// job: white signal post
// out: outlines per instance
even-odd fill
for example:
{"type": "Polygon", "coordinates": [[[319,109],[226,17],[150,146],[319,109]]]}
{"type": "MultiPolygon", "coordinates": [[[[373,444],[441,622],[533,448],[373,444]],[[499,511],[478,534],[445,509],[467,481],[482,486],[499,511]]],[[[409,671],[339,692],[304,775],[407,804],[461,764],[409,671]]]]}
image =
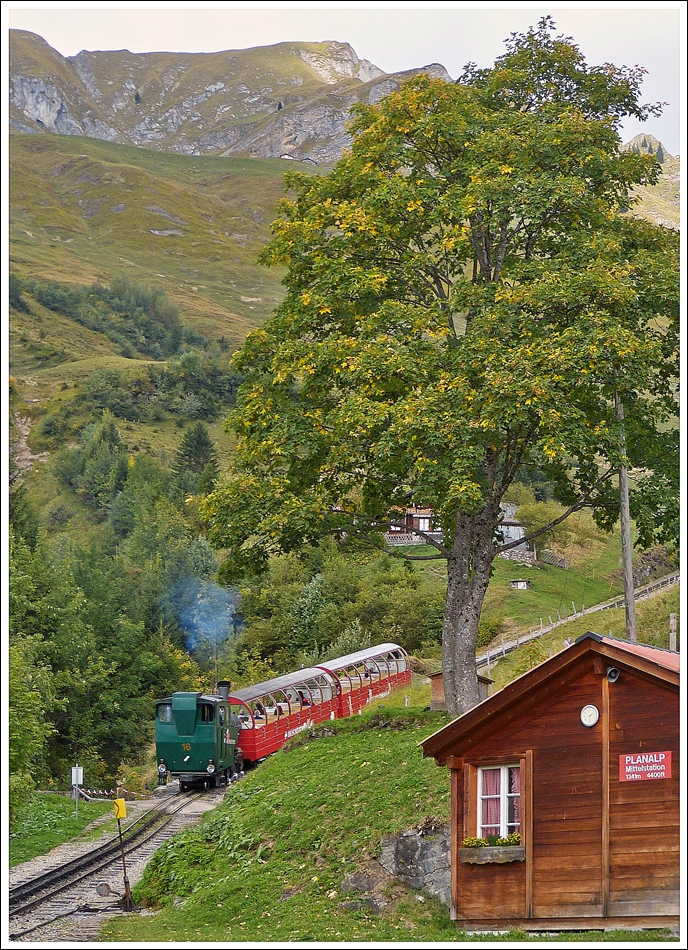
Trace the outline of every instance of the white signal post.
{"type": "Polygon", "coordinates": [[[71,769],[71,783],[74,790],[75,806],[75,818],[78,819],[79,786],[83,784],[83,768],[77,765],[71,769]]]}

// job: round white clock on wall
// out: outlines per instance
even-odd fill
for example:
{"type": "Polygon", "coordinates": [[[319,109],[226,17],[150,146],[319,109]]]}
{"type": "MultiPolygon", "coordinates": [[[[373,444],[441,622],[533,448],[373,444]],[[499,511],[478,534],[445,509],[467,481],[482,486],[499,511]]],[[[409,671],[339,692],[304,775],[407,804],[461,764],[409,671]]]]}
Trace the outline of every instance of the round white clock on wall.
{"type": "Polygon", "coordinates": [[[581,709],[580,717],[582,724],[587,727],[592,727],[599,721],[599,710],[594,704],[587,704],[581,709]]]}

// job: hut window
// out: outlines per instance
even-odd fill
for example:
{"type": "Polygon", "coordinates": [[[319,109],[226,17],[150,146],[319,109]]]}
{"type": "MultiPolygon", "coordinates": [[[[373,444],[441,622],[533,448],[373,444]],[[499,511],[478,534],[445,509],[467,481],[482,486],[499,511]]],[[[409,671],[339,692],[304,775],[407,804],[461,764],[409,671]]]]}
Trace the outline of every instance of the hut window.
{"type": "Polygon", "coordinates": [[[200,704],[200,715],[201,721],[206,723],[214,721],[214,709],[212,705],[206,704],[200,704]]]}
{"type": "Polygon", "coordinates": [[[158,707],[158,718],[160,722],[166,723],[172,721],[172,706],[169,704],[160,704],[158,707]]]}
{"type": "Polygon", "coordinates": [[[494,767],[480,768],[478,776],[478,821],[479,837],[485,837],[489,835],[504,837],[511,833],[520,831],[520,767],[513,765],[503,765],[494,767]]]}

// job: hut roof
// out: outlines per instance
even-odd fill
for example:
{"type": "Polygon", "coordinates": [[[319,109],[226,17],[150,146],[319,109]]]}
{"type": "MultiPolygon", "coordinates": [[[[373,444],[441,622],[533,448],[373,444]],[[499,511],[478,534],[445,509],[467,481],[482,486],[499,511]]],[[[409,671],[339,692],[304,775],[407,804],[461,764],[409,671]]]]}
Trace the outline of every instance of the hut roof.
{"type": "MultiPolygon", "coordinates": [[[[490,684],[494,683],[494,680],[488,676],[478,673],[477,675],[478,681],[485,683],[490,684]]],[[[439,676],[443,675],[443,669],[440,669],[433,672],[427,673],[428,678],[433,679],[439,676]]]]}
{"type": "Polygon", "coordinates": [[[603,637],[597,634],[587,633],[578,640],[588,637],[594,637],[599,641],[605,641],[611,643],[617,648],[634,655],[648,659],[662,667],[679,672],[680,668],[680,657],[679,653],[661,648],[639,643],[632,643],[625,640],[610,636],[603,637]]]}
{"type": "Polygon", "coordinates": [[[588,631],[571,645],[527,672],[420,743],[425,756],[433,756],[440,765],[466,739],[479,728],[497,726],[503,715],[507,717],[517,704],[536,704],[545,693],[562,689],[570,670],[575,674],[576,663],[586,654],[594,653],[608,662],[663,681],[671,687],[679,688],[679,654],[663,649],[642,644],[637,644],[588,631]]]}

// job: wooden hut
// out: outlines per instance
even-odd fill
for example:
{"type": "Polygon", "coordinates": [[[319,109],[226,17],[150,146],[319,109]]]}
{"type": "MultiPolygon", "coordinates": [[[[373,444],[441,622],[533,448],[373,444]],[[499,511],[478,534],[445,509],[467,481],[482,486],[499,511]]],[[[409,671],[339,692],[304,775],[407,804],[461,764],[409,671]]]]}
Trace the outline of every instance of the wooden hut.
{"type": "Polygon", "coordinates": [[[511,579],[510,582],[510,587],[513,589],[522,590],[526,590],[531,589],[532,584],[530,580],[526,579],[511,579]]]}
{"type": "Polygon", "coordinates": [[[588,633],[422,742],[423,752],[451,771],[451,914],[461,928],[496,929],[507,926],[530,930],[599,929],[677,926],[679,910],[679,655],[669,651],[588,633]],[[489,847],[466,847],[486,835],[493,835],[489,847]],[[520,842],[500,845],[494,837],[513,840],[520,833],[520,842]]]}
{"type": "MultiPolygon", "coordinates": [[[[428,674],[431,685],[431,711],[446,711],[446,704],[443,677],[443,670],[428,674]]],[[[485,675],[477,673],[479,698],[481,702],[488,697],[489,686],[494,682],[491,678],[485,675]]]]}

